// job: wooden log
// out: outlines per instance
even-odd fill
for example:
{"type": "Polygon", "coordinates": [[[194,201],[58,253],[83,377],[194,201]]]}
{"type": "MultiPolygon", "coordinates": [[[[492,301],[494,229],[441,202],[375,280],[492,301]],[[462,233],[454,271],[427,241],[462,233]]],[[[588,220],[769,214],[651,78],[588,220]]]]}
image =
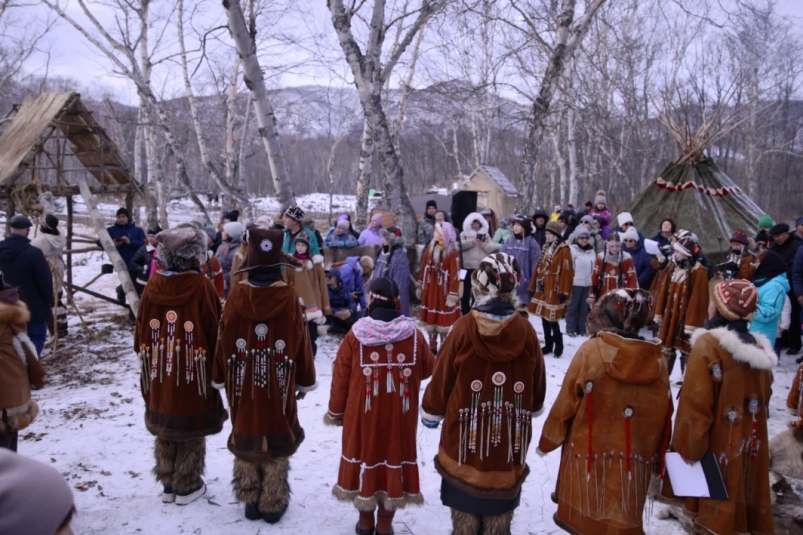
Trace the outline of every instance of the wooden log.
{"type": "Polygon", "coordinates": [[[129,308],[127,304],[123,304],[115,299],[93,291],[86,288],[69,283],[67,283],[70,289],[73,293],[78,292],[82,292],[94,297],[98,298],[125,308],[129,308]]]}
{"type": "Polygon", "coordinates": [[[96,200],[90,189],[86,178],[79,178],[79,188],[86,205],[89,214],[93,222],[101,244],[104,250],[108,255],[114,267],[125,293],[127,301],[135,317],[138,315],[139,298],[125,263],[122,259],[107,230],[97,206],[96,200]]]}
{"type": "MultiPolygon", "coordinates": [[[[104,249],[100,247],[95,246],[95,247],[86,248],[82,249],[66,249],[62,252],[69,255],[78,254],[90,252],[103,251],[104,249]]],[[[71,262],[71,257],[70,259],[68,255],[68,262],[71,262]]]]}
{"type": "MultiPolygon", "coordinates": [[[[67,226],[66,245],[68,251],[72,249],[72,241],[74,236],[73,225],[74,217],[73,208],[73,200],[72,196],[67,196],[66,200],[67,216],[67,226]]],[[[67,255],[66,273],[67,277],[67,281],[70,286],[73,282],[72,253],[68,252],[67,255]]]]}

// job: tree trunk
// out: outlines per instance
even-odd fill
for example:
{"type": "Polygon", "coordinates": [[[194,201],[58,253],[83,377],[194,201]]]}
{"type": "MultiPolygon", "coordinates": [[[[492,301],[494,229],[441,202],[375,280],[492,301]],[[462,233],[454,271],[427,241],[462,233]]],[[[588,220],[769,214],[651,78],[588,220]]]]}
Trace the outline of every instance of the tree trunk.
{"type": "Polygon", "coordinates": [[[130,276],[127,265],[123,260],[113,242],[107,230],[104,222],[98,210],[95,197],[91,192],[85,176],[78,180],[79,189],[84,200],[89,215],[93,222],[100,243],[113,265],[125,293],[127,301],[135,317],[138,315],[139,297],[130,276]]]}
{"type": "Polygon", "coordinates": [[[230,33],[243,66],[244,82],[250,93],[253,102],[260,135],[268,157],[275,193],[282,208],[295,204],[295,200],[290,181],[286,160],[278,132],[276,119],[256,53],[256,29],[253,21],[249,33],[239,0],[223,0],[223,6],[226,11],[230,33]]]}
{"type": "Polygon", "coordinates": [[[570,107],[567,113],[567,146],[569,166],[569,185],[568,202],[573,204],[577,207],[579,207],[578,191],[579,187],[578,180],[579,170],[578,172],[577,151],[576,126],[576,116],[574,108],[570,107]]]}
{"type": "Polygon", "coordinates": [[[242,127],[238,158],[238,166],[237,164],[239,185],[240,190],[248,194],[248,189],[247,176],[245,170],[245,162],[246,158],[245,153],[245,149],[250,140],[249,135],[249,131],[251,115],[251,105],[250,101],[246,101],[243,124],[242,127]]]}
{"type": "Polygon", "coordinates": [[[361,230],[367,227],[368,215],[368,198],[370,187],[373,168],[373,160],[374,142],[367,117],[364,122],[359,164],[359,172],[356,191],[356,211],[354,224],[355,228],[361,230]]]}

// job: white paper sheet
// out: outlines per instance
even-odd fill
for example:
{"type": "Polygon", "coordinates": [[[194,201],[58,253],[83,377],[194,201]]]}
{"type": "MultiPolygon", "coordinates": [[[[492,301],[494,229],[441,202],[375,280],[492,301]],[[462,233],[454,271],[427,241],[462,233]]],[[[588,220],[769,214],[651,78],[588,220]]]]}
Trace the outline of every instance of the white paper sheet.
{"type": "Polygon", "coordinates": [[[682,458],[680,454],[675,452],[667,452],[665,458],[667,470],[673,493],[679,497],[694,497],[709,498],[710,496],[708,484],[701,463],[697,462],[691,465],[687,464],[682,458]]]}

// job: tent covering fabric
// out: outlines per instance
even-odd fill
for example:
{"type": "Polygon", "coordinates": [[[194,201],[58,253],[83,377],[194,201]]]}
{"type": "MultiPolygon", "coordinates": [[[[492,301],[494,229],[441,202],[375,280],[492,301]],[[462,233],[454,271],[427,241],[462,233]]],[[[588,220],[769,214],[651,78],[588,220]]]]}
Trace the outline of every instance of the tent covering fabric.
{"type": "Polygon", "coordinates": [[[669,217],[675,221],[678,229],[688,229],[699,237],[701,249],[713,260],[720,256],[720,243],[717,238],[722,238],[722,248],[727,249],[730,236],[738,229],[744,230],[751,237],[756,235],[758,221],[765,212],[720,169],[711,158],[706,157],[697,163],[686,165],[671,163],[649,187],[631,202],[627,209],[632,215],[637,227],[647,237],[659,232],[662,219],[669,217]]]}

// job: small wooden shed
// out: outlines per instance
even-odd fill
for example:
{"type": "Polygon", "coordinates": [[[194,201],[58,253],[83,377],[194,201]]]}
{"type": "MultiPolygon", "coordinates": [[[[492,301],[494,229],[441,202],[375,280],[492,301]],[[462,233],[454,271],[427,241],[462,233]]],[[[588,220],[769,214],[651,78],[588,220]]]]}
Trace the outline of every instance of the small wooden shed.
{"type": "Polygon", "coordinates": [[[509,179],[496,167],[484,165],[477,168],[470,174],[462,189],[477,192],[477,210],[491,209],[499,220],[514,213],[517,199],[519,194],[517,189],[509,179]]]}

